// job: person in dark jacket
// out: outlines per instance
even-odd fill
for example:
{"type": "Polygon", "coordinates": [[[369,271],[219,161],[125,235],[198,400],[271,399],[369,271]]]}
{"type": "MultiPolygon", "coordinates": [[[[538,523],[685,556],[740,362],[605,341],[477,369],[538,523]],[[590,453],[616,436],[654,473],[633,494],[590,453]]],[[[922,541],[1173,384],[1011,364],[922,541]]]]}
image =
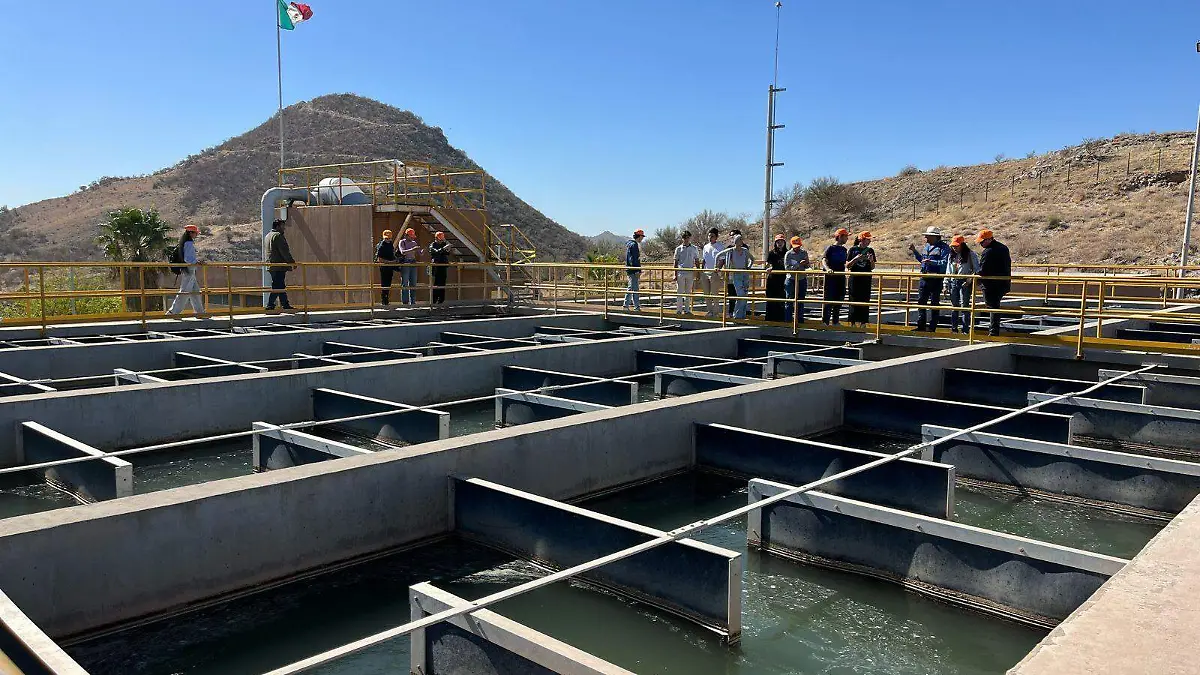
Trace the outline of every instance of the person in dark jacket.
{"type": "Polygon", "coordinates": [[[271,279],[271,292],[268,297],[266,310],[275,310],[277,299],[283,310],[292,310],[286,291],[286,273],[294,268],[295,262],[283,232],[285,221],[281,220],[275,220],[272,225],[272,230],[264,239],[264,246],[271,279]]]}
{"type": "Polygon", "coordinates": [[[949,246],[942,238],[942,234],[939,228],[931,226],[923,233],[927,243],[920,253],[912,243],[908,249],[920,264],[921,277],[919,286],[917,331],[935,332],[940,320],[940,314],[938,307],[944,286],[944,276],[947,270],[951,251],[949,246]],[[931,309],[925,310],[919,306],[924,305],[931,309]],[[930,322],[925,319],[928,313],[930,322]]]}
{"type": "MultiPolygon", "coordinates": [[[[392,230],[387,229],[382,232],[382,238],[375,249],[374,260],[375,264],[396,262],[395,250],[392,230]]],[[[381,301],[384,306],[389,305],[390,288],[395,268],[390,265],[383,265],[379,267],[381,290],[381,301]]]]}
{"type": "Polygon", "coordinates": [[[433,283],[432,300],[433,304],[443,304],[445,300],[446,283],[447,273],[452,244],[446,240],[446,234],[442,230],[435,233],[435,240],[428,248],[431,262],[433,266],[432,271],[433,283]]]}
{"type": "Polygon", "coordinates": [[[823,260],[826,272],[824,279],[824,294],[823,299],[828,303],[823,305],[822,314],[822,323],[826,325],[840,325],[841,304],[828,304],[832,302],[840,303],[844,298],[846,290],[846,278],[844,274],[848,257],[848,252],[845,245],[849,237],[849,230],[840,227],[835,233],[835,243],[825,249],[823,260]]]}
{"type": "MultiPolygon", "coordinates": [[[[977,241],[983,249],[979,264],[979,273],[985,305],[990,309],[999,309],[1004,297],[1011,289],[1011,256],[1007,246],[995,240],[991,230],[983,229],[977,234],[977,241]]],[[[1000,333],[1000,313],[993,311],[990,315],[989,335],[997,337],[1000,333]]]]}
{"type": "MultiPolygon", "coordinates": [[[[785,288],[786,275],[780,274],[768,274],[766,282],[766,295],[769,299],[766,305],[766,321],[781,322],[785,320],[785,304],[782,300],[786,297],[785,288]]],[[[773,245],[767,256],[765,264],[766,270],[781,271],[785,269],[784,258],[788,251],[787,238],[782,234],[777,234],[774,239],[773,245]]]]}
{"type": "Polygon", "coordinates": [[[641,270],[640,257],[640,243],[645,236],[643,230],[639,229],[633,233],[632,238],[627,241],[626,248],[625,263],[628,280],[628,285],[622,308],[640,311],[640,297],[639,290],[641,270]]]}
{"type": "MultiPolygon", "coordinates": [[[[870,307],[865,304],[870,302],[873,276],[860,274],[850,276],[848,284],[850,302],[857,303],[849,308],[848,321],[852,325],[866,326],[869,321],[870,307]]],[[[853,245],[848,251],[847,270],[853,273],[868,273],[873,271],[877,262],[876,254],[871,246],[872,236],[871,232],[865,230],[856,237],[853,245]]]]}

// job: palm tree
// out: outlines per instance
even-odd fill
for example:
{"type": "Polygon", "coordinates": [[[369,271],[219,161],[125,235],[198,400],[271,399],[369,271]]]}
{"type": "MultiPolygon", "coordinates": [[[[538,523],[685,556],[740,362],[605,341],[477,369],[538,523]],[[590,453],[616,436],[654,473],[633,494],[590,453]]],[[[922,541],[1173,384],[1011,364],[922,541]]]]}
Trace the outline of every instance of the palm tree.
{"type": "MultiPolygon", "coordinates": [[[[103,249],[105,257],[114,262],[157,262],[166,260],[169,226],[154,209],[144,211],[137,208],[127,207],[109,212],[106,221],[100,225],[100,234],[96,241],[103,249]]],[[[159,289],[159,270],[155,268],[124,268],[122,272],[124,289],[159,289]]],[[[126,307],[128,311],[141,312],[140,297],[126,297],[126,307]]],[[[147,310],[163,308],[163,297],[155,296],[147,299],[147,310]]]]}

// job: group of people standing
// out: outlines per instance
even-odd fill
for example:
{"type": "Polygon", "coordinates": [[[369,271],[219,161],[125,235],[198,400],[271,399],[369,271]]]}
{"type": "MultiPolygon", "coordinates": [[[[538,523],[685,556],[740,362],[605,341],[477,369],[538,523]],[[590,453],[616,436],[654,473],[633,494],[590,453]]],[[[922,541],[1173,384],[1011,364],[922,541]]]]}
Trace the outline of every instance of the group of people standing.
{"type": "Polygon", "coordinates": [[[445,233],[441,231],[435,232],[435,239],[427,248],[421,246],[417,238],[415,229],[409,226],[412,218],[411,213],[405,220],[402,236],[398,240],[391,229],[385,229],[375,249],[374,262],[380,265],[381,304],[385,306],[389,305],[392,280],[398,266],[401,274],[401,305],[412,305],[416,304],[416,289],[418,278],[418,267],[423,253],[427,252],[432,266],[432,304],[444,304],[447,273],[447,268],[453,245],[447,241],[445,233]]]}
{"type": "MultiPolygon", "coordinates": [[[[917,331],[934,332],[939,324],[941,294],[948,292],[952,306],[951,333],[969,332],[975,278],[980,281],[985,307],[998,310],[1005,295],[1010,291],[1011,259],[1007,246],[996,240],[991,230],[982,229],[975,238],[983,251],[978,255],[960,234],[946,244],[939,229],[931,226],[922,233],[926,243],[922,250],[910,244],[909,250],[920,265],[917,331]]],[[[719,317],[722,292],[729,298],[726,310],[734,319],[745,319],[750,285],[750,272],[756,261],[739,230],[730,230],[730,244],[721,243],[719,229],[713,228],[708,231],[708,242],[701,248],[691,243],[692,233],[683,231],[673,257],[677,289],[676,314],[691,314],[696,280],[700,281],[708,318],[719,317]],[[728,286],[722,289],[722,270],[732,271],[724,275],[728,286]]],[[[824,279],[822,324],[841,325],[842,301],[851,303],[845,318],[850,325],[865,326],[869,323],[873,276],[878,261],[869,231],[860,232],[849,247],[850,231],[841,227],[823,254],[824,279]]],[[[775,322],[804,321],[804,299],[807,294],[807,274],[771,274],[767,276],[765,320],[775,322]]],[[[801,237],[776,235],[763,267],[772,271],[802,272],[812,267],[801,237]]],[[[625,265],[629,281],[623,307],[640,311],[641,242],[646,235],[638,229],[626,245],[625,265]]],[[[990,312],[989,335],[999,335],[1000,313],[990,312]]]]}

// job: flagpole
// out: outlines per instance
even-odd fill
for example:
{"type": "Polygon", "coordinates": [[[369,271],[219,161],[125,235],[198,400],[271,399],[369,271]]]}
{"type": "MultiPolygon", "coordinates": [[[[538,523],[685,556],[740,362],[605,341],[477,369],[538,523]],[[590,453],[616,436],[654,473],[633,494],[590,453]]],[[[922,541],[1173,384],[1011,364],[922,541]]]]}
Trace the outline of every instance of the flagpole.
{"type": "Polygon", "coordinates": [[[278,90],[279,137],[279,161],[280,170],[284,169],[284,130],[283,109],[282,86],[281,45],[281,30],[278,0],[275,0],[274,5],[277,28],[277,68],[278,90]]]}

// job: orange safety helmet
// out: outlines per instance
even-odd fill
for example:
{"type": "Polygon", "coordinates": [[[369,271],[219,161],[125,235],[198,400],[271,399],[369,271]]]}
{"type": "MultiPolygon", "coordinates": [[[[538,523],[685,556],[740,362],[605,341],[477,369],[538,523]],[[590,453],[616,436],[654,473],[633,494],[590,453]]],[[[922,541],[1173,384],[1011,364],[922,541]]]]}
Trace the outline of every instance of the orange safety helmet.
{"type": "Polygon", "coordinates": [[[957,235],[952,238],[951,243],[952,246],[962,245],[966,243],[965,237],[961,235],[957,235]]]}
{"type": "Polygon", "coordinates": [[[415,236],[415,230],[412,228],[407,228],[404,234],[407,236],[415,236]]]}
{"type": "Polygon", "coordinates": [[[793,236],[790,240],[791,246],[796,247],[802,246],[803,244],[801,237],[797,236],[793,236]]]}
{"type": "Polygon", "coordinates": [[[776,234],[774,238],[775,241],[785,241],[786,239],[785,235],[783,234],[776,234]]]}
{"type": "Polygon", "coordinates": [[[198,226],[194,225],[188,225],[184,227],[185,232],[190,232],[194,234],[199,234],[199,230],[198,226]]]}
{"type": "Polygon", "coordinates": [[[872,239],[872,233],[869,231],[863,231],[858,235],[859,239],[872,239]]]}
{"type": "Polygon", "coordinates": [[[839,236],[849,236],[849,231],[845,228],[840,228],[834,233],[835,238],[839,236]]]}
{"type": "Polygon", "coordinates": [[[391,239],[393,234],[392,230],[388,229],[385,229],[382,233],[382,238],[385,239],[391,239]]]}
{"type": "Polygon", "coordinates": [[[444,241],[446,239],[446,235],[444,231],[439,231],[435,233],[435,238],[440,241],[444,241]]]}
{"type": "Polygon", "coordinates": [[[645,236],[644,230],[640,229],[638,229],[634,231],[632,236],[635,237],[641,236],[645,236]]]}
{"type": "Polygon", "coordinates": [[[985,239],[989,239],[994,237],[993,232],[989,229],[980,230],[976,238],[976,242],[981,242],[985,239]]]}

